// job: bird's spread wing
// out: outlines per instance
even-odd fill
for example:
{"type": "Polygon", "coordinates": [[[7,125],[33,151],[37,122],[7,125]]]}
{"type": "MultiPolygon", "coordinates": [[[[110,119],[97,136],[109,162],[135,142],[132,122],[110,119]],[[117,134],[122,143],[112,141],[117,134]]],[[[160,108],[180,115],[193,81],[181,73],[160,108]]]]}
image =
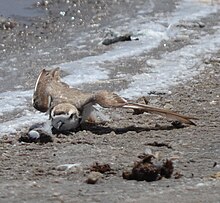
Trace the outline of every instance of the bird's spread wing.
{"type": "Polygon", "coordinates": [[[156,114],[167,117],[167,118],[180,121],[182,123],[193,125],[197,125],[190,119],[197,119],[192,117],[182,115],[169,110],[153,107],[143,104],[129,102],[125,99],[117,95],[117,94],[105,91],[100,91],[102,92],[98,92],[95,97],[97,103],[103,107],[109,108],[112,107],[119,108],[117,107],[126,108],[137,110],[141,110],[141,112],[153,113],[156,114]]]}
{"type": "Polygon", "coordinates": [[[123,98],[114,93],[106,91],[100,91],[96,93],[94,97],[96,103],[97,103],[101,106],[105,108],[119,107],[123,107],[126,103],[127,105],[127,100],[126,100],[123,98]]]}

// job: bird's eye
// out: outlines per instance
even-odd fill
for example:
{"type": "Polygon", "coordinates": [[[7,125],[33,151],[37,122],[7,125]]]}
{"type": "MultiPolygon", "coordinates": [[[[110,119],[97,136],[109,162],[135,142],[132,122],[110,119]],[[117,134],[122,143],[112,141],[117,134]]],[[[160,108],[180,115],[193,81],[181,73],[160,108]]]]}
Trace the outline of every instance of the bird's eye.
{"type": "Polygon", "coordinates": [[[69,118],[70,119],[72,119],[75,114],[71,114],[69,118]]]}

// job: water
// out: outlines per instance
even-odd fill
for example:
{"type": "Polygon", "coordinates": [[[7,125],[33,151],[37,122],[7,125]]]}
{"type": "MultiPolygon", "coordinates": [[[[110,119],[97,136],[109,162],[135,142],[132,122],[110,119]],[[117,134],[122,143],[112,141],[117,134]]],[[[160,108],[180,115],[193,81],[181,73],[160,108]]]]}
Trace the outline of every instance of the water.
{"type": "Polygon", "coordinates": [[[5,17],[29,17],[38,16],[42,14],[43,13],[42,10],[38,9],[33,9],[33,4],[36,3],[36,0],[0,0],[0,15],[4,16],[5,17]]]}
{"type": "MultiPolygon", "coordinates": [[[[192,1],[186,0],[181,2],[176,11],[166,18],[158,18],[156,23],[148,19],[144,19],[140,15],[131,21],[129,20],[128,26],[126,23],[119,27],[114,28],[117,31],[126,30],[133,32],[134,36],[139,38],[139,41],[134,41],[127,43],[116,44],[113,49],[101,55],[86,57],[80,60],[58,65],[70,75],[64,78],[64,81],[71,85],[78,85],[82,83],[88,83],[100,80],[108,80],[109,70],[105,66],[105,62],[113,62],[124,58],[125,60],[131,56],[138,56],[141,54],[146,53],[159,46],[162,41],[180,37],[188,37],[188,35],[193,33],[185,33],[186,31],[174,26],[180,22],[189,22],[195,20],[199,20],[204,17],[219,11],[219,6],[208,3],[202,3],[199,1],[192,1]],[[169,26],[164,26],[163,24],[167,24],[169,26]]],[[[161,55],[161,60],[148,60],[147,65],[151,65],[153,70],[150,73],[138,74],[131,76],[128,74],[124,76],[130,84],[128,89],[122,89],[119,93],[127,98],[131,98],[140,96],[156,89],[159,90],[166,90],[172,86],[190,79],[194,76],[199,73],[200,69],[196,65],[200,63],[207,54],[214,53],[218,50],[220,40],[220,36],[217,30],[212,36],[207,33],[205,37],[198,36],[198,39],[192,41],[192,45],[187,46],[179,50],[166,54],[161,55]]]]}
{"type": "MultiPolygon", "coordinates": [[[[214,1],[202,1],[196,0],[192,1],[188,0],[184,0],[180,2],[175,11],[164,17],[160,17],[144,18],[145,11],[149,11],[149,5],[142,6],[137,14],[138,15],[126,20],[122,25],[118,26],[111,25],[115,31],[120,32],[125,30],[134,34],[140,40],[115,44],[112,49],[100,55],[88,56],[75,61],[60,64],[56,64],[68,74],[62,79],[70,85],[89,84],[99,80],[103,81],[111,79],[109,67],[107,63],[115,64],[119,61],[127,60],[132,56],[138,57],[143,54],[147,55],[153,48],[157,48],[164,40],[169,41],[183,37],[190,40],[190,45],[186,45],[174,51],[160,54],[155,58],[147,59],[146,66],[151,66],[150,72],[146,69],[142,69],[142,74],[137,73],[132,75],[128,73],[116,73],[116,77],[122,75],[128,83],[128,88],[119,90],[119,94],[128,98],[132,98],[140,96],[154,90],[167,91],[172,87],[180,83],[184,83],[200,72],[204,67],[200,65],[205,57],[215,53],[219,50],[220,44],[220,23],[216,23],[216,27],[213,27],[211,34],[202,31],[198,33],[192,29],[187,30],[180,27],[174,26],[184,21],[191,22],[195,20],[199,21],[203,18],[215,13],[219,13],[220,6],[214,1]],[[196,38],[190,39],[191,35],[196,35],[196,38]]],[[[24,111],[21,117],[17,118],[7,122],[0,124],[0,134],[14,132],[18,129],[39,121],[45,121],[47,117],[40,113],[30,111],[27,107],[30,102],[33,90],[23,92],[19,90],[15,92],[6,92],[0,94],[0,115],[9,114],[18,108],[24,111]]],[[[83,44],[85,45],[90,35],[85,33],[68,45],[74,49],[79,47],[83,44]]],[[[151,1],[151,8],[155,4],[151,1]]],[[[0,65],[0,70],[4,67],[0,65]]]]}

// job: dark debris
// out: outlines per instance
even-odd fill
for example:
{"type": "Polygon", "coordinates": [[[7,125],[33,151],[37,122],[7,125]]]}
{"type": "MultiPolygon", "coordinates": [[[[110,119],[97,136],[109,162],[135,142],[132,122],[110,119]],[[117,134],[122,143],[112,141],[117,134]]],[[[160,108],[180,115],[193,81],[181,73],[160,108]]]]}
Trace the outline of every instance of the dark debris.
{"type": "Polygon", "coordinates": [[[99,172],[103,174],[104,173],[112,171],[112,170],[109,164],[101,164],[97,162],[96,162],[88,169],[91,171],[99,172]]]}
{"type": "Polygon", "coordinates": [[[180,179],[182,177],[184,177],[182,176],[184,175],[179,172],[175,172],[173,175],[174,178],[176,179],[180,179]]]}
{"type": "Polygon", "coordinates": [[[3,30],[10,30],[14,28],[17,24],[17,22],[9,18],[6,18],[2,16],[0,16],[0,29],[3,30]]]}
{"type": "Polygon", "coordinates": [[[133,168],[131,172],[126,171],[124,172],[123,173],[123,178],[128,180],[147,181],[149,182],[154,181],[160,180],[162,177],[169,178],[170,178],[173,172],[173,165],[171,160],[167,160],[162,163],[156,164],[155,165],[152,161],[153,155],[145,155],[142,159],[142,160],[135,163],[133,168]]]}
{"type": "Polygon", "coordinates": [[[37,137],[32,137],[28,134],[30,133],[22,134],[18,140],[20,142],[33,143],[37,143],[44,144],[49,142],[53,142],[53,139],[51,135],[43,131],[39,130],[39,136],[37,137]]]}
{"type": "Polygon", "coordinates": [[[173,126],[178,129],[180,128],[184,128],[184,125],[179,121],[173,121],[171,122],[172,126],[173,126]]]}
{"type": "Polygon", "coordinates": [[[172,146],[166,143],[160,142],[160,143],[156,141],[151,143],[146,143],[146,145],[157,147],[166,147],[170,149],[172,149],[172,146]]]}
{"type": "Polygon", "coordinates": [[[112,38],[110,38],[104,39],[105,40],[101,43],[104,45],[108,45],[119,42],[127,41],[131,41],[131,35],[129,34],[124,34],[126,35],[119,36],[112,38]]]}

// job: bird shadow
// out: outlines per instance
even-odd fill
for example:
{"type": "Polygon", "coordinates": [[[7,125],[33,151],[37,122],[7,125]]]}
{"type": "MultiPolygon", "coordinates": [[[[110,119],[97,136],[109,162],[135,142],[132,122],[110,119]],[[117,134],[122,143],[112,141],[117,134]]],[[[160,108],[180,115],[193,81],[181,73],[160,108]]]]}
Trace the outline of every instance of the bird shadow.
{"type": "Polygon", "coordinates": [[[87,123],[85,124],[75,131],[76,132],[78,132],[84,130],[89,131],[95,134],[100,135],[107,134],[113,132],[116,134],[122,134],[126,133],[130,131],[138,133],[145,131],[149,131],[154,130],[152,131],[165,130],[171,130],[183,128],[188,127],[180,123],[175,122],[171,122],[172,125],[160,125],[156,124],[155,126],[143,127],[132,126],[124,127],[113,127],[98,125],[99,124],[87,123]]]}

